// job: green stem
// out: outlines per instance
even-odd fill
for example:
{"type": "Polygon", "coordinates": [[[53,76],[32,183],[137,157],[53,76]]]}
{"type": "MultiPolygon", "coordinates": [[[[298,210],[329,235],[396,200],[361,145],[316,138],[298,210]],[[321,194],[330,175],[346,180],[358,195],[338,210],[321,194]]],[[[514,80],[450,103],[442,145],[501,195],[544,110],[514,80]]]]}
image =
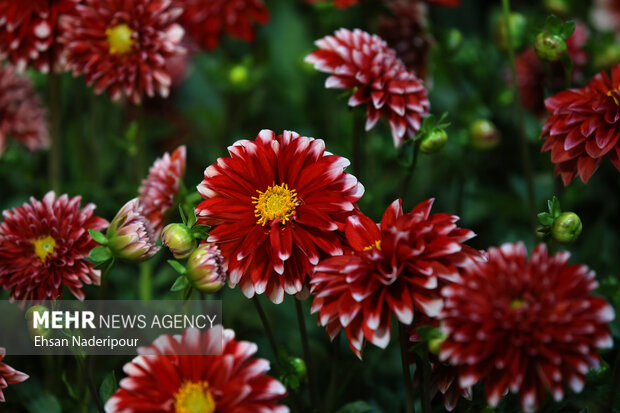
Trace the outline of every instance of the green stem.
{"type": "Polygon", "coordinates": [[[97,409],[99,413],[105,413],[104,406],[94,383],[91,372],[86,361],[85,357],[76,355],[76,360],[86,379],[87,384],[91,396],[96,405],[97,409]]]}
{"type": "Polygon", "coordinates": [[[315,385],[316,384],[315,380],[314,371],[309,344],[309,342],[302,305],[300,300],[294,298],[296,308],[298,324],[303,348],[304,358],[306,365],[308,377],[310,396],[312,408],[314,412],[318,411],[318,397],[315,385]]]}
{"type": "Polygon", "coordinates": [[[363,130],[363,118],[357,114],[357,109],[352,111],[353,116],[352,139],[352,153],[353,173],[358,180],[361,179],[361,172],[363,159],[362,152],[362,146],[361,141],[363,130]]]}
{"type": "Polygon", "coordinates": [[[419,147],[420,143],[416,142],[414,146],[414,150],[412,162],[410,166],[407,169],[403,178],[401,190],[402,197],[404,202],[407,194],[407,190],[414,173],[415,169],[417,165],[419,154],[419,147]]]}
{"type": "Polygon", "coordinates": [[[611,412],[614,410],[616,396],[618,391],[620,387],[620,349],[619,349],[616,356],[613,369],[613,376],[612,381],[610,387],[610,391],[607,409],[604,411],[611,412]]]}
{"type": "Polygon", "coordinates": [[[147,261],[140,264],[139,294],[140,300],[149,301],[152,297],[152,274],[150,261],[147,261]]]}
{"type": "MultiPolygon", "coordinates": [[[[530,224],[535,234],[537,223],[537,214],[532,163],[529,150],[525,128],[525,115],[523,107],[518,83],[517,79],[516,58],[515,48],[513,42],[512,36],[507,36],[508,52],[510,63],[510,67],[513,81],[512,83],[515,99],[515,107],[519,132],[522,162],[526,181],[527,194],[530,212],[530,224]]],[[[510,4],[509,0],[502,0],[504,22],[509,26],[510,16],[510,4]]]]}
{"type": "Polygon", "coordinates": [[[339,363],[340,359],[340,333],[334,339],[332,343],[333,354],[331,362],[332,364],[331,368],[330,381],[328,387],[325,405],[325,412],[330,413],[334,410],[335,399],[336,395],[336,391],[338,387],[338,377],[340,369],[339,363]]]}
{"type": "Polygon", "coordinates": [[[278,347],[267,317],[264,311],[257,295],[255,295],[252,300],[254,303],[258,314],[261,320],[264,329],[275,357],[279,361],[278,347]]]}
{"type": "Polygon", "coordinates": [[[422,413],[432,413],[431,403],[430,398],[430,367],[428,353],[428,349],[426,345],[424,345],[423,356],[419,358],[417,364],[420,369],[422,373],[421,392],[421,399],[422,413]]]}
{"type": "Polygon", "coordinates": [[[399,338],[401,354],[401,362],[403,378],[403,383],[405,388],[406,404],[406,413],[415,413],[415,401],[413,393],[413,384],[409,368],[408,353],[407,345],[409,341],[405,326],[401,323],[399,323],[399,338]]]}
{"type": "Polygon", "coordinates": [[[51,144],[49,154],[48,170],[51,189],[57,193],[61,192],[62,149],[61,122],[62,112],[61,102],[62,80],[59,74],[49,74],[47,84],[48,92],[48,101],[50,128],[50,136],[51,144]]]}
{"type": "Polygon", "coordinates": [[[112,258],[101,272],[101,279],[100,286],[101,284],[100,291],[99,300],[105,300],[107,293],[109,283],[109,279],[108,275],[110,271],[114,264],[114,259],[112,258]]]}

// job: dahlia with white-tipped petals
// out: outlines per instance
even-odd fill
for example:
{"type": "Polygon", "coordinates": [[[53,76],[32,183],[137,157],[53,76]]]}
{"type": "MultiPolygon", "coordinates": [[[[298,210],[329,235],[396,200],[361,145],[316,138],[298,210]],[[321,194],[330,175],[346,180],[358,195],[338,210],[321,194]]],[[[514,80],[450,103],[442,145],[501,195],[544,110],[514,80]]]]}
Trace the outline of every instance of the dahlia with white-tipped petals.
{"type": "Polygon", "coordinates": [[[604,299],[592,295],[592,291],[598,287],[594,272],[584,265],[568,265],[570,255],[566,250],[550,257],[544,244],[537,245],[529,260],[524,244],[518,243],[488,249],[488,262],[476,262],[466,268],[461,278],[441,291],[445,301],[441,327],[448,336],[441,346],[440,360],[459,367],[459,381],[462,388],[469,387],[479,381],[484,382],[487,400],[494,407],[508,391],[518,393],[523,410],[532,411],[544,401],[547,390],[557,402],[564,396],[564,387],[567,383],[576,393],[582,390],[589,369],[599,367],[598,349],[610,348],[613,343],[608,323],[614,319],[614,310],[604,299]]]}
{"type": "Polygon", "coordinates": [[[314,65],[315,69],[331,74],[324,85],[328,88],[349,89],[355,90],[348,102],[349,106],[366,105],[367,111],[366,131],[372,129],[381,117],[386,117],[390,125],[395,146],[400,146],[408,139],[413,138],[420,129],[423,117],[429,114],[430,104],[424,84],[414,73],[407,70],[401,60],[396,57],[396,52],[388,47],[386,42],[377,36],[357,29],[351,31],[347,29],[340,29],[332,36],[328,36],[318,40],[315,44],[320,48],[306,57],[306,61],[314,65]]]}
{"type": "Polygon", "coordinates": [[[5,398],[2,389],[8,388],[8,385],[16,384],[25,381],[30,377],[28,375],[16,370],[10,366],[2,362],[5,357],[6,353],[5,348],[0,347],[0,402],[5,402],[5,398]]]}

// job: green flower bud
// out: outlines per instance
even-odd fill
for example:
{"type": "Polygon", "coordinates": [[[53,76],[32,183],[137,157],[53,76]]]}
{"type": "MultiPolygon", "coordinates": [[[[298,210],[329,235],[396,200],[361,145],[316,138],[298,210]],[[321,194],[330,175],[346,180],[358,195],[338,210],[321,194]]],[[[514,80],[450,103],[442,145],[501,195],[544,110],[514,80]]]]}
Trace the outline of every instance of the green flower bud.
{"type": "Polygon", "coordinates": [[[230,69],[229,74],[229,79],[232,84],[237,85],[242,85],[246,84],[249,78],[249,73],[247,68],[243,65],[236,65],[230,69]]]}
{"type": "Polygon", "coordinates": [[[289,358],[289,365],[291,372],[295,374],[299,379],[301,381],[306,377],[307,371],[306,365],[303,359],[294,357],[289,358]]]}
{"type": "Polygon", "coordinates": [[[424,137],[420,143],[419,148],[423,153],[430,154],[437,152],[443,148],[447,142],[448,136],[445,130],[441,129],[436,129],[431,132],[424,137]]]}
{"type": "Polygon", "coordinates": [[[544,0],[544,5],[547,10],[553,13],[560,15],[566,15],[570,14],[571,5],[570,4],[570,0],[544,0]]]}
{"type": "Polygon", "coordinates": [[[578,215],[572,212],[564,212],[553,222],[552,235],[557,242],[564,243],[571,243],[576,241],[582,231],[582,224],[578,215]]]}
{"type": "Polygon", "coordinates": [[[163,244],[170,249],[176,259],[181,259],[187,258],[197,246],[197,241],[193,236],[190,228],[189,228],[184,224],[175,223],[167,225],[163,230],[161,237],[163,244]]]}
{"type": "Polygon", "coordinates": [[[187,264],[187,276],[190,283],[195,289],[205,293],[214,293],[218,291],[225,285],[226,279],[226,271],[223,260],[219,249],[215,244],[203,243],[194,250],[189,257],[187,264]]]}
{"type": "Polygon", "coordinates": [[[32,338],[36,336],[40,336],[47,337],[52,331],[41,326],[34,327],[34,322],[35,312],[42,315],[50,310],[46,307],[41,305],[36,305],[31,307],[27,310],[25,314],[25,318],[27,322],[28,329],[32,338]]]}
{"type": "Polygon", "coordinates": [[[499,133],[495,126],[491,121],[484,119],[478,119],[473,122],[470,127],[469,130],[470,143],[473,148],[480,150],[486,150],[494,148],[498,145],[500,140],[499,133]]]}
{"type": "Polygon", "coordinates": [[[498,20],[495,32],[496,32],[497,42],[499,46],[502,50],[508,50],[510,38],[512,41],[512,45],[515,49],[519,49],[522,46],[524,37],[527,27],[527,20],[522,14],[514,12],[510,14],[507,25],[503,16],[498,20]]]}
{"type": "Polygon", "coordinates": [[[461,32],[457,29],[452,29],[447,33],[446,40],[446,47],[448,51],[454,52],[458,50],[461,46],[463,42],[463,36],[461,32]]]}
{"type": "Polygon", "coordinates": [[[448,336],[448,334],[442,333],[443,334],[439,337],[429,340],[428,345],[429,351],[433,354],[437,355],[440,353],[441,347],[443,343],[446,339],[448,336]]]}
{"type": "Polygon", "coordinates": [[[567,48],[566,42],[562,37],[548,33],[542,32],[537,35],[535,45],[536,53],[541,60],[554,61],[559,61],[566,52],[567,48]]]}

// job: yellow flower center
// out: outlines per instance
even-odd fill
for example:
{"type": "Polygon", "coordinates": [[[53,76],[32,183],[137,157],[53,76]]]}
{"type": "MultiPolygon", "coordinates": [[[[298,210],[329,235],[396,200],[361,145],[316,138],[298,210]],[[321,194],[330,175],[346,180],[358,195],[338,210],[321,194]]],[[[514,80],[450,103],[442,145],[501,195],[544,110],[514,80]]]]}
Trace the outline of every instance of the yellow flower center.
{"type": "Polygon", "coordinates": [[[523,299],[515,299],[511,301],[510,307],[513,311],[514,310],[522,308],[526,303],[525,302],[523,299]]]}
{"type": "Polygon", "coordinates": [[[369,251],[373,249],[377,249],[377,250],[381,251],[381,240],[376,240],[374,243],[367,246],[363,248],[363,251],[369,251]]]}
{"type": "Polygon", "coordinates": [[[109,45],[109,50],[111,54],[124,54],[130,52],[132,48],[134,41],[132,38],[133,30],[126,24],[122,23],[110,28],[106,29],[105,33],[107,37],[107,41],[109,45]]]}
{"type": "Polygon", "coordinates": [[[617,87],[607,92],[607,96],[612,97],[616,105],[620,105],[620,101],[619,101],[617,96],[616,95],[619,91],[620,93],[620,86],[617,87]]]}
{"type": "Polygon", "coordinates": [[[40,262],[45,262],[48,256],[53,253],[56,245],[54,238],[49,235],[47,236],[33,241],[35,255],[42,261],[40,262]]]}
{"type": "Polygon", "coordinates": [[[187,382],[183,384],[174,396],[175,401],[174,405],[175,413],[214,413],[216,408],[214,399],[209,389],[209,385],[207,381],[201,381],[199,382],[187,382]]]}
{"type": "Polygon", "coordinates": [[[296,191],[288,188],[287,184],[269,186],[264,192],[258,191],[258,197],[252,197],[252,202],[256,205],[254,213],[257,218],[257,224],[264,225],[273,220],[277,219],[284,223],[290,220],[294,213],[295,209],[299,204],[296,191]]]}

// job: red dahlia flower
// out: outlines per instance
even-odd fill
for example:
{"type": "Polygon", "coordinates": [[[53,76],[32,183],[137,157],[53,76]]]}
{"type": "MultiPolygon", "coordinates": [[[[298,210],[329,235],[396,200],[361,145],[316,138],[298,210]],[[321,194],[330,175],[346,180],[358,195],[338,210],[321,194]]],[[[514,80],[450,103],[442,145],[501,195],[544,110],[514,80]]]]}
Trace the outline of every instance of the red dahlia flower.
{"type": "Polygon", "coordinates": [[[62,47],[57,42],[59,28],[58,23],[58,18],[60,14],[72,11],[80,0],[32,0],[26,1],[0,0],[0,59],[7,59],[21,71],[30,66],[44,73],[48,72],[52,69],[59,72],[62,67],[60,60],[62,47]]]}
{"type": "Polygon", "coordinates": [[[239,284],[246,297],[264,293],[275,303],[281,303],[285,294],[296,294],[302,290],[307,276],[322,255],[342,255],[342,245],[335,231],[341,230],[347,217],[357,210],[356,203],[363,193],[363,187],[354,176],[343,172],[350,162],[346,159],[326,152],[324,142],[286,131],[280,136],[269,130],[262,130],[254,141],[242,140],[229,147],[230,157],[222,158],[205,170],[205,178],[197,189],[206,200],[196,207],[198,223],[214,226],[207,241],[216,243],[227,263],[232,285],[239,284]]]}
{"type": "Polygon", "coordinates": [[[569,184],[578,173],[583,183],[587,182],[600,165],[605,155],[608,155],[615,167],[620,171],[620,146],[618,142],[620,135],[620,65],[613,67],[611,79],[606,72],[599,73],[583,88],[563,91],[545,100],[546,108],[551,114],[543,127],[541,138],[545,140],[542,151],[551,151],[551,160],[555,165],[555,174],[561,176],[565,186],[569,184]]]}
{"type": "Polygon", "coordinates": [[[176,197],[179,193],[186,167],[186,146],[179,146],[170,156],[167,152],[160,158],[158,158],[150,168],[148,177],[143,181],[139,191],[140,195],[139,198],[143,214],[150,222],[158,238],[166,222],[167,217],[175,205],[176,197]]]}
{"type": "Polygon", "coordinates": [[[16,384],[26,380],[30,377],[25,374],[14,369],[6,364],[2,362],[6,354],[6,350],[0,346],[0,402],[4,402],[5,400],[2,390],[3,389],[12,384],[16,384]]]}
{"type": "Polygon", "coordinates": [[[395,146],[400,146],[408,138],[413,138],[421,127],[422,118],[429,113],[430,104],[423,84],[414,73],[407,71],[403,63],[396,56],[396,52],[388,47],[385,41],[378,37],[357,29],[353,31],[341,28],[335,34],[321,39],[315,43],[320,48],[306,57],[306,61],[313,64],[316,70],[332,74],[326,81],[325,86],[329,88],[348,89],[355,89],[355,93],[349,99],[349,106],[367,105],[366,131],[372,129],[382,116],[386,116],[390,124],[395,146]]]}
{"type": "Polygon", "coordinates": [[[14,68],[0,65],[0,156],[3,153],[7,137],[11,137],[31,150],[43,149],[49,146],[49,136],[46,119],[46,113],[37,94],[28,79],[17,74],[14,68]]]}
{"type": "Polygon", "coordinates": [[[455,224],[459,217],[447,214],[430,214],[433,199],[420,203],[409,213],[403,213],[400,199],[395,201],[387,208],[379,225],[364,215],[349,216],[345,229],[346,237],[352,249],[348,254],[325,259],[317,265],[311,278],[312,292],[316,294],[312,306],[312,313],[319,312],[319,323],[326,328],[332,339],[344,328],[351,348],[360,359],[365,339],[384,349],[390,341],[391,317],[393,313],[402,324],[409,325],[413,323],[415,313],[435,318],[440,312],[442,304],[440,289],[443,285],[460,279],[459,273],[468,262],[479,256],[478,252],[462,243],[475,236],[471,230],[458,228],[455,224]]]}
{"type": "Polygon", "coordinates": [[[109,0],[83,0],[83,4],[77,5],[75,14],[60,16],[61,33],[60,42],[66,46],[65,55],[68,67],[75,76],[84,74],[86,82],[89,86],[93,86],[96,93],[102,93],[105,89],[113,100],[118,100],[124,95],[134,103],[140,104],[143,94],[152,97],[158,94],[167,98],[171,82],[171,77],[166,67],[166,61],[176,55],[185,52],[179,44],[183,36],[183,29],[176,22],[182,12],[182,8],[172,7],[172,0],[129,0],[125,1],[109,0]]]}
{"type": "Polygon", "coordinates": [[[270,17],[263,0],[176,0],[184,9],[181,20],[188,33],[192,37],[203,47],[207,49],[212,49],[216,47],[223,35],[227,33],[231,36],[241,39],[247,42],[253,42],[255,37],[254,30],[252,26],[253,22],[264,24],[268,22],[270,17]]]}
{"type": "Polygon", "coordinates": [[[495,407],[506,392],[519,393],[522,409],[530,411],[544,400],[546,391],[550,390],[556,402],[563,398],[563,387],[566,382],[576,392],[581,391],[589,368],[598,366],[599,358],[596,349],[612,347],[612,340],[607,323],[614,319],[614,311],[605,300],[590,295],[597,286],[594,273],[584,265],[568,265],[570,254],[564,251],[550,257],[544,244],[537,246],[528,262],[526,249],[523,244],[506,244],[501,247],[489,249],[489,262],[479,262],[467,268],[461,279],[443,289],[442,294],[445,299],[442,324],[444,331],[449,335],[441,346],[440,359],[460,367],[460,386],[468,387],[481,380],[485,383],[487,401],[495,407]]]}
{"type": "Polygon", "coordinates": [[[84,299],[83,284],[100,284],[100,271],[93,269],[93,264],[86,260],[91,249],[98,245],[88,233],[88,229],[102,230],[109,224],[102,218],[93,215],[95,204],[87,204],[84,208],[80,208],[81,197],[70,198],[66,195],[56,198],[55,192],[48,192],[41,201],[31,198],[29,203],[3,212],[4,221],[0,225],[0,285],[6,290],[11,289],[11,300],[41,301],[62,296],[63,283],[79,300],[84,299]]]}
{"type": "Polygon", "coordinates": [[[286,413],[290,410],[285,406],[276,403],[286,395],[286,390],[281,383],[265,374],[269,369],[269,362],[264,359],[252,359],[258,349],[255,343],[241,341],[236,341],[233,330],[224,330],[222,344],[222,329],[217,327],[203,333],[193,329],[186,330],[183,336],[161,336],[149,347],[139,349],[140,355],[124,366],[124,371],[128,376],[120,381],[120,389],[110,398],[105,407],[106,413],[188,413],[192,412],[211,413],[217,412],[236,413],[250,412],[273,413],[286,413]],[[205,353],[213,353],[223,345],[223,355],[185,355],[191,347],[192,354],[197,349],[205,349],[205,353]]]}

